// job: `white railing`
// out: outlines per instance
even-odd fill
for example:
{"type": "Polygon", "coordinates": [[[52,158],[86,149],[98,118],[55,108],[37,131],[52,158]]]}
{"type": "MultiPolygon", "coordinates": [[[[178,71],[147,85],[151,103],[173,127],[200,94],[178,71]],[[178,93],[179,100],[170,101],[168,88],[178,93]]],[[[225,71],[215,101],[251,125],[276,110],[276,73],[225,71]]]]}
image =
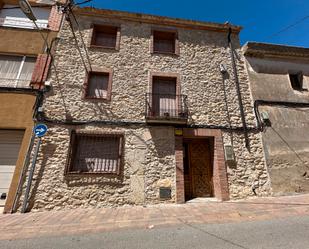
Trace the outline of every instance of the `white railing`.
{"type": "Polygon", "coordinates": [[[17,88],[30,88],[30,80],[13,79],[0,78],[0,87],[17,88]]]}
{"type": "MultiPolygon", "coordinates": [[[[36,28],[33,22],[30,20],[26,18],[14,17],[7,17],[3,18],[0,18],[0,26],[7,27],[12,27],[30,29],[34,29],[36,28]]],[[[36,23],[37,24],[39,28],[44,29],[48,28],[48,20],[37,20],[36,23]]]]}

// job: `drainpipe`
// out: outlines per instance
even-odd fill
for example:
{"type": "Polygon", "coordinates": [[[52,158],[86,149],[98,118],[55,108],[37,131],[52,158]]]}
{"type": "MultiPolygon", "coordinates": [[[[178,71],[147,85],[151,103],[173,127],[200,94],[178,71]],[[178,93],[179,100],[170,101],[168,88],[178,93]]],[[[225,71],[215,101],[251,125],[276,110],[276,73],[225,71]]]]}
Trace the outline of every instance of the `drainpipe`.
{"type": "Polygon", "coordinates": [[[239,106],[242,123],[244,136],[245,136],[245,141],[246,147],[249,151],[250,147],[248,136],[248,131],[246,122],[245,118],[245,114],[243,106],[241,93],[238,75],[235,58],[234,51],[231,39],[232,29],[233,28],[229,27],[228,34],[228,43],[230,50],[230,54],[232,63],[233,73],[234,73],[236,89],[238,97],[239,106]]]}
{"type": "MultiPolygon", "coordinates": [[[[35,140],[35,135],[32,129],[31,141],[30,139],[30,141],[27,152],[26,157],[24,161],[21,176],[20,174],[17,190],[14,199],[13,204],[13,208],[12,206],[11,213],[12,213],[16,212],[18,207],[18,203],[20,196],[22,192],[23,183],[27,173],[29,162],[30,164],[30,160],[31,152],[32,152],[35,140]]],[[[38,110],[42,103],[43,97],[43,91],[39,91],[37,92],[36,101],[33,108],[34,110],[33,118],[34,122],[35,124],[37,119],[38,114],[38,110]]]]}

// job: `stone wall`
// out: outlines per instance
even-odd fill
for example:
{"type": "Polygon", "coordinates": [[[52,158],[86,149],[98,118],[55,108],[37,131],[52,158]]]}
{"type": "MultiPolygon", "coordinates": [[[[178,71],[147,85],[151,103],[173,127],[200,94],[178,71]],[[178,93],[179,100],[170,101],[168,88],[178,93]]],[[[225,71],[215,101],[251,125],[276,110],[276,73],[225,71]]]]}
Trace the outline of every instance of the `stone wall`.
{"type": "MultiPolygon", "coordinates": [[[[121,26],[120,51],[95,48],[87,48],[92,67],[113,69],[111,101],[89,100],[83,99],[83,86],[86,73],[67,22],[60,33],[55,56],[55,67],[52,67],[50,78],[52,89],[46,96],[44,103],[45,114],[49,119],[83,121],[95,121],[102,120],[122,122],[139,122],[140,125],[115,126],[94,124],[77,127],[61,125],[53,125],[44,140],[38,163],[37,184],[32,200],[33,210],[56,209],[93,206],[97,207],[130,204],[147,204],[159,202],[159,186],[172,187],[172,198],[169,202],[175,202],[176,197],[175,188],[175,143],[174,128],[169,126],[147,126],[145,122],[145,93],[149,91],[150,74],[155,72],[176,73],[180,76],[181,93],[188,96],[189,126],[206,126],[241,127],[241,119],[226,33],[203,30],[178,29],[180,56],[154,54],[150,54],[150,36],[153,25],[128,21],[124,22],[96,17],[78,17],[83,37],[88,45],[90,38],[92,22],[111,23],[121,26]],[[124,167],[121,176],[112,179],[106,176],[94,177],[64,177],[64,173],[69,143],[69,130],[74,128],[93,129],[102,131],[119,130],[125,132],[125,144],[124,167]],[[223,62],[229,73],[223,78],[218,67],[223,62]]],[[[250,151],[246,150],[243,132],[229,132],[225,128],[224,143],[233,145],[236,158],[236,166],[227,165],[231,199],[240,198],[254,195],[251,187],[255,186],[258,195],[268,195],[271,190],[266,169],[260,135],[249,130],[250,151]]],[[[248,79],[237,36],[233,35],[240,85],[246,120],[249,127],[255,127],[255,120],[248,79]]],[[[76,32],[80,48],[88,68],[89,64],[78,32],[76,32]]]]}
{"type": "Polygon", "coordinates": [[[172,198],[166,202],[175,202],[175,177],[174,166],[175,162],[174,149],[174,130],[170,127],[126,127],[126,128],[107,126],[64,127],[52,126],[49,130],[47,135],[43,138],[41,152],[39,156],[32,190],[30,206],[34,211],[42,209],[49,210],[54,209],[58,210],[66,208],[81,207],[90,207],[113,206],[129,204],[152,204],[160,202],[159,195],[159,187],[171,187],[172,191],[172,198]],[[84,131],[112,132],[116,131],[124,133],[125,140],[123,162],[119,176],[114,175],[82,176],[65,175],[64,172],[67,160],[70,136],[70,131],[72,128],[84,131]]]}
{"type": "MultiPolygon", "coordinates": [[[[181,93],[187,95],[190,114],[190,124],[226,125],[241,125],[237,96],[231,64],[230,54],[227,44],[227,33],[199,30],[178,29],[180,56],[157,54],[150,54],[150,36],[153,25],[130,22],[120,22],[116,20],[106,20],[102,18],[81,17],[79,22],[84,40],[88,44],[91,38],[91,23],[110,23],[121,26],[120,50],[116,51],[99,48],[87,48],[92,67],[113,69],[112,84],[112,92],[111,101],[95,101],[82,99],[82,90],[86,75],[84,67],[70,30],[66,22],[61,32],[55,58],[56,62],[58,82],[53,71],[52,76],[53,94],[45,100],[45,109],[47,116],[52,116],[56,118],[65,118],[66,112],[73,118],[79,120],[93,120],[97,119],[112,120],[127,120],[144,121],[145,103],[145,93],[149,91],[150,73],[160,72],[173,73],[179,73],[181,93]],[[219,69],[221,63],[225,64],[228,70],[228,75],[223,79],[219,69]]],[[[247,123],[254,126],[255,122],[247,76],[237,37],[233,39],[239,59],[238,64],[238,69],[247,123]]],[[[82,45],[79,34],[76,30],[76,35],[79,39],[79,46],[84,55],[83,57],[89,70],[89,64],[82,45]]]]}
{"type": "MultiPolygon", "coordinates": [[[[267,112],[271,126],[267,127],[262,135],[267,164],[273,191],[277,195],[309,192],[309,132],[309,121],[308,116],[309,112],[309,108],[278,105],[263,105],[259,107],[259,112],[267,112]]],[[[289,77],[289,73],[302,72],[304,76],[303,81],[304,88],[308,89],[309,85],[309,72],[308,61],[295,58],[284,57],[278,58],[259,58],[247,56],[247,65],[252,92],[254,100],[263,100],[274,101],[308,103],[309,97],[308,90],[302,91],[293,90],[289,77]]],[[[285,52],[293,48],[286,47],[285,52]]]]}

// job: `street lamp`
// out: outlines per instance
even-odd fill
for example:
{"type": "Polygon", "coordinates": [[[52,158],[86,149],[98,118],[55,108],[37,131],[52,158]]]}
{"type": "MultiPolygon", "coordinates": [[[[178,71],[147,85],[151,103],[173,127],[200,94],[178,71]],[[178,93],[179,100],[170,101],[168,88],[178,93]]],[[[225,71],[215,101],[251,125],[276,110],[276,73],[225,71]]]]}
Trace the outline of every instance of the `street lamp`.
{"type": "Polygon", "coordinates": [[[19,3],[21,9],[24,14],[31,20],[32,20],[35,26],[39,32],[44,41],[47,52],[49,52],[49,48],[47,39],[46,38],[42,33],[40,28],[38,27],[37,22],[36,24],[37,19],[34,14],[32,10],[31,6],[28,1],[29,0],[20,0],[19,3]]]}
{"type": "Polygon", "coordinates": [[[35,22],[37,19],[34,14],[32,10],[31,6],[28,1],[29,0],[20,0],[19,3],[21,9],[26,16],[31,20],[35,22]]]}

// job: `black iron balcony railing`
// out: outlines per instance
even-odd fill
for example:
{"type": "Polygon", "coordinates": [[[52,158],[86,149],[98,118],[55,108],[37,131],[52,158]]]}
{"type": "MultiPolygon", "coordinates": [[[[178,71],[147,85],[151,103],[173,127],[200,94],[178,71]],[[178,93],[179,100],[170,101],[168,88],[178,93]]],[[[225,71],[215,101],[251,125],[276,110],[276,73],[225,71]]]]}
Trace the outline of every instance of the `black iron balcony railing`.
{"type": "Polygon", "coordinates": [[[146,93],[146,118],[148,122],[177,122],[186,123],[188,118],[187,96],[185,95],[166,94],[146,93]]]}

